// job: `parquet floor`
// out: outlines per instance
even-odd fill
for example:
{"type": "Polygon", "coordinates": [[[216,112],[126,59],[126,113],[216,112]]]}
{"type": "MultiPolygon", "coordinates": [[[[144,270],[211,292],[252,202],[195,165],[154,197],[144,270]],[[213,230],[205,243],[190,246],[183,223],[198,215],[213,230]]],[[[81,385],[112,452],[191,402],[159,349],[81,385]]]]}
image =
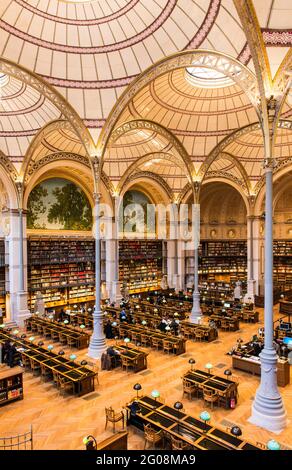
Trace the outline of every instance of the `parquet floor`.
{"type": "MultiPolygon", "coordinates": [[[[99,371],[100,384],[92,394],[82,397],[61,396],[51,382],[42,383],[39,377],[35,377],[29,372],[24,373],[24,400],[0,408],[0,436],[8,436],[29,430],[31,424],[33,428],[35,449],[85,449],[82,440],[85,435],[93,434],[99,442],[111,434],[111,426],[105,431],[104,406],[111,406],[118,411],[135,395],[133,385],[138,382],[142,385],[144,394],[150,394],[153,389],[159,390],[166,403],[171,404],[178,400],[183,402],[186,412],[196,416],[205,408],[203,401],[196,399],[189,401],[186,397],[182,399],[182,376],[189,368],[188,360],[192,356],[196,361],[196,367],[203,368],[208,361],[214,365],[214,373],[223,373],[224,369],[231,367],[231,357],[226,354],[240,337],[245,341],[250,340],[262,323],[263,312],[259,325],[241,323],[241,332],[219,332],[219,341],[210,343],[187,342],[187,351],[185,355],[174,357],[149,349],[148,370],[135,374],[118,369],[113,371],[99,371]]],[[[259,377],[235,370],[232,375],[239,383],[239,403],[233,411],[215,407],[211,412],[211,422],[224,428],[232,423],[240,426],[246,439],[254,442],[259,441],[265,443],[272,438],[277,439],[283,446],[292,447],[292,384],[281,389],[285,405],[290,421],[286,429],[278,436],[248,423],[252,401],[259,383],[259,377]]],[[[144,449],[144,441],[142,433],[130,426],[128,448],[133,449],[144,449]]],[[[86,350],[75,352],[79,360],[86,357],[86,350]]],[[[64,348],[67,354],[70,349],[64,348]]]]}

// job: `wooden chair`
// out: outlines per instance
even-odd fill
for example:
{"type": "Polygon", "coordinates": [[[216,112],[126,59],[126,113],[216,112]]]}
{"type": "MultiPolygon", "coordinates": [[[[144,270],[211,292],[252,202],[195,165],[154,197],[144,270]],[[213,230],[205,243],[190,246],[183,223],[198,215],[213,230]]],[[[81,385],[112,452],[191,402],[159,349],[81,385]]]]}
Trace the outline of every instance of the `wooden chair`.
{"type": "Polygon", "coordinates": [[[59,333],[59,341],[62,345],[66,345],[67,343],[67,338],[63,333],[59,333]]]}
{"type": "Polygon", "coordinates": [[[75,338],[68,336],[67,338],[67,342],[68,346],[73,348],[76,347],[77,347],[77,342],[76,338],[75,338]]]}
{"type": "Polygon", "coordinates": [[[56,330],[51,330],[51,339],[54,341],[59,341],[59,332],[56,330]]]}
{"type": "Polygon", "coordinates": [[[142,347],[146,347],[149,346],[150,342],[150,340],[149,336],[141,334],[141,345],[142,347]]]}
{"type": "Polygon", "coordinates": [[[91,361],[87,361],[87,366],[96,374],[95,377],[96,382],[99,386],[99,382],[98,373],[99,369],[97,363],[91,361]]]}
{"type": "Polygon", "coordinates": [[[203,394],[204,402],[211,405],[212,410],[214,406],[214,403],[218,402],[219,398],[219,396],[216,391],[205,387],[203,389],[203,394]]]}
{"type": "Polygon", "coordinates": [[[65,397],[65,393],[68,392],[68,391],[73,393],[74,391],[74,382],[67,379],[61,376],[59,376],[58,381],[58,386],[60,394],[64,395],[65,397]]]}
{"type": "Polygon", "coordinates": [[[171,446],[172,450],[184,450],[191,449],[191,445],[186,442],[182,441],[182,440],[177,438],[172,435],[171,436],[171,446]]]}
{"type": "Polygon", "coordinates": [[[42,336],[43,334],[43,325],[39,324],[37,324],[37,333],[42,336]]]}
{"type": "Polygon", "coordinates": [[[34,375],[38,375],[37,374],[40,372],[41,368],[40,364],[35,361],[34,360],[30,358],[30,367],[34,375]],[[35,373],[36,371],[36,374],[35,373]]]}
{"type": "Polygon", "coordinates": [[[152,427],[150,423],[146,425],[144,425],[144,441],[145,439],[144,449],[146,449],[147,443],[148,443],[155,448],[157,444],[164,440],[164,435],[162,430],[157,431],[153,428],[152,427]]]}
{"type": "Polygon", "coordinates": [[[105,428],[106,430],[108,422],[111,422],[113,425],[113,431],[115,434],[115,426],[117,422],[122,421],[123,429],[124,431],[125,425],[125,416],[123,412],[124,411],[121,411],[117,413],[111,408],[113,407],[108,407],[110,408],[105,408],[106,419],[105,428]]]}
{"type": "Polygon", "coordinates": [[[132,332],[131,339],[132,343],[137,344],[139,341],[139,334],[137,333],[132,332]]]}
{"type": "Polygon", "coordinates": [[[154,349],[159,350],[161,344],[161,340],[158,338],[152,337],[151,340],[151,344],[152,348],[156,348],[154,349]]]}
{"type": "Polygon", "coordinates": [[[203,330],[198,328],[197,330],[196,328],[195,335],[195,340],[198,341],[204,341],[205,334],[203,330]]]}
{"type": "Polygon", "coordinates": [[[123,356],[121,356],[121,362],[122,370],[125,369],[126,369],[126,372],[128,372],[129,367],[133,366],[132,365],[132,360],[130,358],[123,356]]]}
{"type": "Polygon", "coordinates": [[[52,376],[51,370],[46,367],[45,365],[41,364],[41,379],[45,381],[50,380],[51,378],[51,374],[52,376]]]}
{"type": "Polygon", "coordinates": [[[188,340],[192,339],[192,338],[194,334],[192,330],[193,329],[188,328],[184,328],[182,331],[183,337],[186,339],[190,339],[188,340]]]}
{"type": "Polygon", "coordinates": [[[31,363],[30,365],[30,360],[26,355],[22,354],[21,355],[21,361],[23,365],[25,370],[28,369],[30,369],[31,363]]]}
{"type": "Polygon", "coordinates": [[[38,331],[38,325],[36,323],[32,322],[31,325],[31,332],[33,333],[37,333],[38,331]]]}
{"type": "Polygon", "coordinates": [[[163,352],[167,352],[169,355],[172,351],[173,353],[173,344],[170,342],[166,340],[163,340],[163,352]]]}
{"type": "Polygon", "coordinates": [[[198,388],[196,384],[193,384],[185,378],[183,378],[183,399],[186,393],[190,401],[192,398],[192,394],[193,394],[198,391],[198,388]]]}
{"type": "Polygon", "coordinates": [[[221,323],[221,330],[225,331],[229,331],[230,329],[230,322],[226,321],[227,320],[222,320],[221,323]]]}

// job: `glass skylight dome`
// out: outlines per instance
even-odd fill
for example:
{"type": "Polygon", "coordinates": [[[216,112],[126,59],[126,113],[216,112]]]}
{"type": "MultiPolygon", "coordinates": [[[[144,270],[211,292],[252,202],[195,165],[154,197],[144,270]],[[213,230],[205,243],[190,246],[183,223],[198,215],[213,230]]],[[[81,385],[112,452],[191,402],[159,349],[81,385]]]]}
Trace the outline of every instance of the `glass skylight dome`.
{"type": "Polygon", "coordinates": [[[216,70],[205,67],[199,66],[192,66],[186,68],[186,79],[194,86],[201,88],[221,88],[233,85],[234,81],[228,76],[216,70]]]}

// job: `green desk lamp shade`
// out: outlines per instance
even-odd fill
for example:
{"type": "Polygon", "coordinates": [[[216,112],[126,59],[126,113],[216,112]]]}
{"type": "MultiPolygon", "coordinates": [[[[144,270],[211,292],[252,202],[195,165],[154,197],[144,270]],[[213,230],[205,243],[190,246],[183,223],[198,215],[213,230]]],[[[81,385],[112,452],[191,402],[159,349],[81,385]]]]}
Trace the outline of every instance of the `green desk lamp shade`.
{"type": "Polygon", "coordinates": [[[114,327],[118,326],[117,325],[117,322],[113,322],[112,325],[114,327]]]}
{"type": "Polygon", "coordinates": [[[206,422],[210,420],[211,418],[211,417],[209,413],[210,412],[204,411],[200,413],[200,419],[206,422]]]}
{"type": "Polygon", "coordinates": [[[49,344],[47,347],[48,350],[50,351],[55,347],[51,344],[49,344]]]}
{"type": "Polygon", "coordinates": [[[210,363],[207,363],[205,366],[206,369],[210,372],[210,371],[213,367],[214,366],[210,363]]]}
{"type": "Polygon", "coordinates": [[[19,329],[18,331],[17,329],[13,331],[13,334],[16,335],[19,333],[19,329]]]}
{"type": "Polygon", "coordinates": [[[269,440],[267,444],[267,449],[270,450],[279,450],[281,449],[280,444],[276,441],[272,439],[273,440],[269,440]]]}
{"type": "Polygon", "coordinates": [[[32,337],[29,337],[29,341],[32,341],[30,342],[34,341],[35,337],[34,336],[30,336],[32,337]]]}
{"type": "Polygon", "coordinates": [[[130,339],[126,337],[125,339],[124,337],[124,341],[126,344],[130,342],[130,339]]]}
{"type": "Polygon", "coordinates": [[[69,356],[70,360],[74,361],[77,357],[75,354],[72,354],[69,356]]]}
{"type": "Polygon", "coordinates": [[[85,327],[84,323],[83,325],[82,323],[80,326],[81,329],[84,329],[85,327]]]}
{"type": "Polygon", "coordinates": [[[67,320],[68,319],[64,320],[64,322],[62,323],[67,324],[70,322],[67,320]]]}
{"type": "Polygon", "coordinates": [[[151,396],[156,399],[160,397],[160,392],[158,390],[154,390],[151,392],[151,396]]]}
{"type": "Polygon", "coordinates": [[[147,324],[146,320],[144,320],[140,323],[143,323],[141,324],[145,326],[147,324]]]}
{"type": "Polygon", "coordinates": [[[170,326],[167,325],[165,328],[166,331],[170,331],[171,327],[170,329],[170,326]]]}

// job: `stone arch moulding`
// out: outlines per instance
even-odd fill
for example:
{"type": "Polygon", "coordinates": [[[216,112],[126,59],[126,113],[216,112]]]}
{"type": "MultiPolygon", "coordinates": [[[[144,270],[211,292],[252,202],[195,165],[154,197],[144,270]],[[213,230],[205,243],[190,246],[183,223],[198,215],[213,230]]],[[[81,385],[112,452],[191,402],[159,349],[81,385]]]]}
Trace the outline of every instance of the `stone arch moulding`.
{"type": "Polygon", "coordinates": [[[5,58],[1,57],[0,60],[0,71],[4,74],[10,75],[32,87],[51,101],[61,113],[70,123],[82,142],[89,159],[95,153],[95,146],[88,130],[81,119],[78,114],[74,109],[60,93],[43,79],[33,72],[5,58]]]}
{"type": "Polygon", "coordinates": [[[120,137],[128,132],[135,130],[140,130],[142,129],[151,130],[167,139],[172,146],[177,152],[185,166],[187,172],[187,176],[190,181],[192,181],[194,174],[194,169],[188,154],[183,145],[175,135],[170,131],[161,125],[152,121],[148,120],[140,119],[142,120],[134,120],[126,122],[122,124],[113,131],[108,142],[108,148],[113,143],[117,141],[119,137],[120,137]]]}
{"type": "Polygon", "coordinates": [[[248,216],[251,212],[250,203],[247,195],[243,193],[241,186],[237,183],[232,180],[222,176],[215,176],[211,178],[203,181],[202,187],[208,184],[216,183],[218,182],[223,183],[232,187],[239,193],[243,200],[247,211],[248,216]]]}
{"type": "Polygon", "coordinates": [[[10,208],[18,208],[18,194],[16,186],[17,176],[17,172],[14,166],[10,161],[8,157],[0,150],[0,179],[3,183],[9,200],[9,204],[10,208]]]}
{"type": "MultiPolygon", "coordinates": [[[[24,182],[27,178],[27,173],[31,174],[31,167],[33,167],[35,163],[32,159],[38,147],[46,137],[48,135],[52,132],[60,129],[74,131],[71,124],[68,120],[61,119],[55,120],[48,123],[39,130],[31,141],[30,145],[27,150],[21,169],[21,173],[23,176],[24,182]]],[[[89,159],[87,164],[90,164],[89,159]]],[[[81,145],[83,143],[80,141],[81,145]]],[[[79,137],[78,135],[75,137],[79,137]]]]}
{"type": "MultiPolygon", "coordinates": [[[[156,174],[151,172],[143,172],[141,171],[128,176],[124,181],[123,185],[121,188],[120,195],[122,196],[135,185],[139,183],[141,187],[149,182],[154,185],[157,190],[161,195],[164,202],[171,203],[173,198],[172,190],[163,178],[156,174]]],[[[154,202],[157,203],[157,201],[154,202]]]]}
{"type": "MultiPolygon", "coordinates": [[[[118,193],[122,192],[123,188],[127,181],[133,178],[136,171],[140,166],[154,159],[160,159],[169,161],[180,167],[183,170],[185,170],[185,167],[175,156],[165,152],[152,152],[141,157],[131,164],[130,166],[123,175],[120,180],[117,189],[118,193]]],[[[142,172],[151,175],[152,179],[156,179],[156,175],[159,179],[157,179],[165,188],[169,198],[172,198],[172,191],[168,185],[163,178],[156,174],[151,172],[142,172]]],[[[142,173],[139,170],[138,173],[142,173]]]]}
{"type": "MultiPolygon", "coordinates": [[[[288,157],[287,159],[283,160],[280,164],[275,167],[273,177],[273,183],[274,183],[284,176],[291,172],[292,168],[292,157],[288,157]]],[[[264,176],[258,183],[259,187],[255,203],[255,214],[260,215],[262,212],[262,208],[265,196],[265,184],[264,176]]]]}
{"type": "Polygon", "coordinates": [[[108,142],[121,114],[130,101],[137,93],[141,89],[159,76],[176,69],[196,65],[207,68],[214,69],[226,75],[236,82],[243,90],[247,95],[259,116],[258,101],[258,84],[255,75],[245,66],[240,62],[232,57],[222,53],[214,51],[197,49],[192,51],[189,50],[180,52],[165,58],[148,68],[133,81],[123,93],[112,110],[103,128],[97,143],[98,153],[101,158],[103,158],[108,142]]]}
{"type": "MultiPolygon", "coordinates": [[[[49,155],[40,160],[37,167],[30,177],[26,182],[25,190],[23,200],[24,208],[26,208],[29,195],[33,188],[41,181],[45,180],[48,173],[52,178],[52,173],[55,172],[54,177],[60,176],[68,179],[71,180],[81,187],[88,198],[92,207],[94,206],[93,194],[85,183],[74,175],[67,171],[64,172],[60,175],[60,166],[68,167],[82,172],[92,179],[92,185],[94,189],[94,180],[90,164],[87,158],[79,155],[71,154],[67,154],[64,152],[60,152],[60,153],[49,155]]],[[[108,183],[106,177],[103,173],[101,176],[101,192],[105,202],[112,208],[113,208],[112,198],[108,189],[108,183]]]]}

